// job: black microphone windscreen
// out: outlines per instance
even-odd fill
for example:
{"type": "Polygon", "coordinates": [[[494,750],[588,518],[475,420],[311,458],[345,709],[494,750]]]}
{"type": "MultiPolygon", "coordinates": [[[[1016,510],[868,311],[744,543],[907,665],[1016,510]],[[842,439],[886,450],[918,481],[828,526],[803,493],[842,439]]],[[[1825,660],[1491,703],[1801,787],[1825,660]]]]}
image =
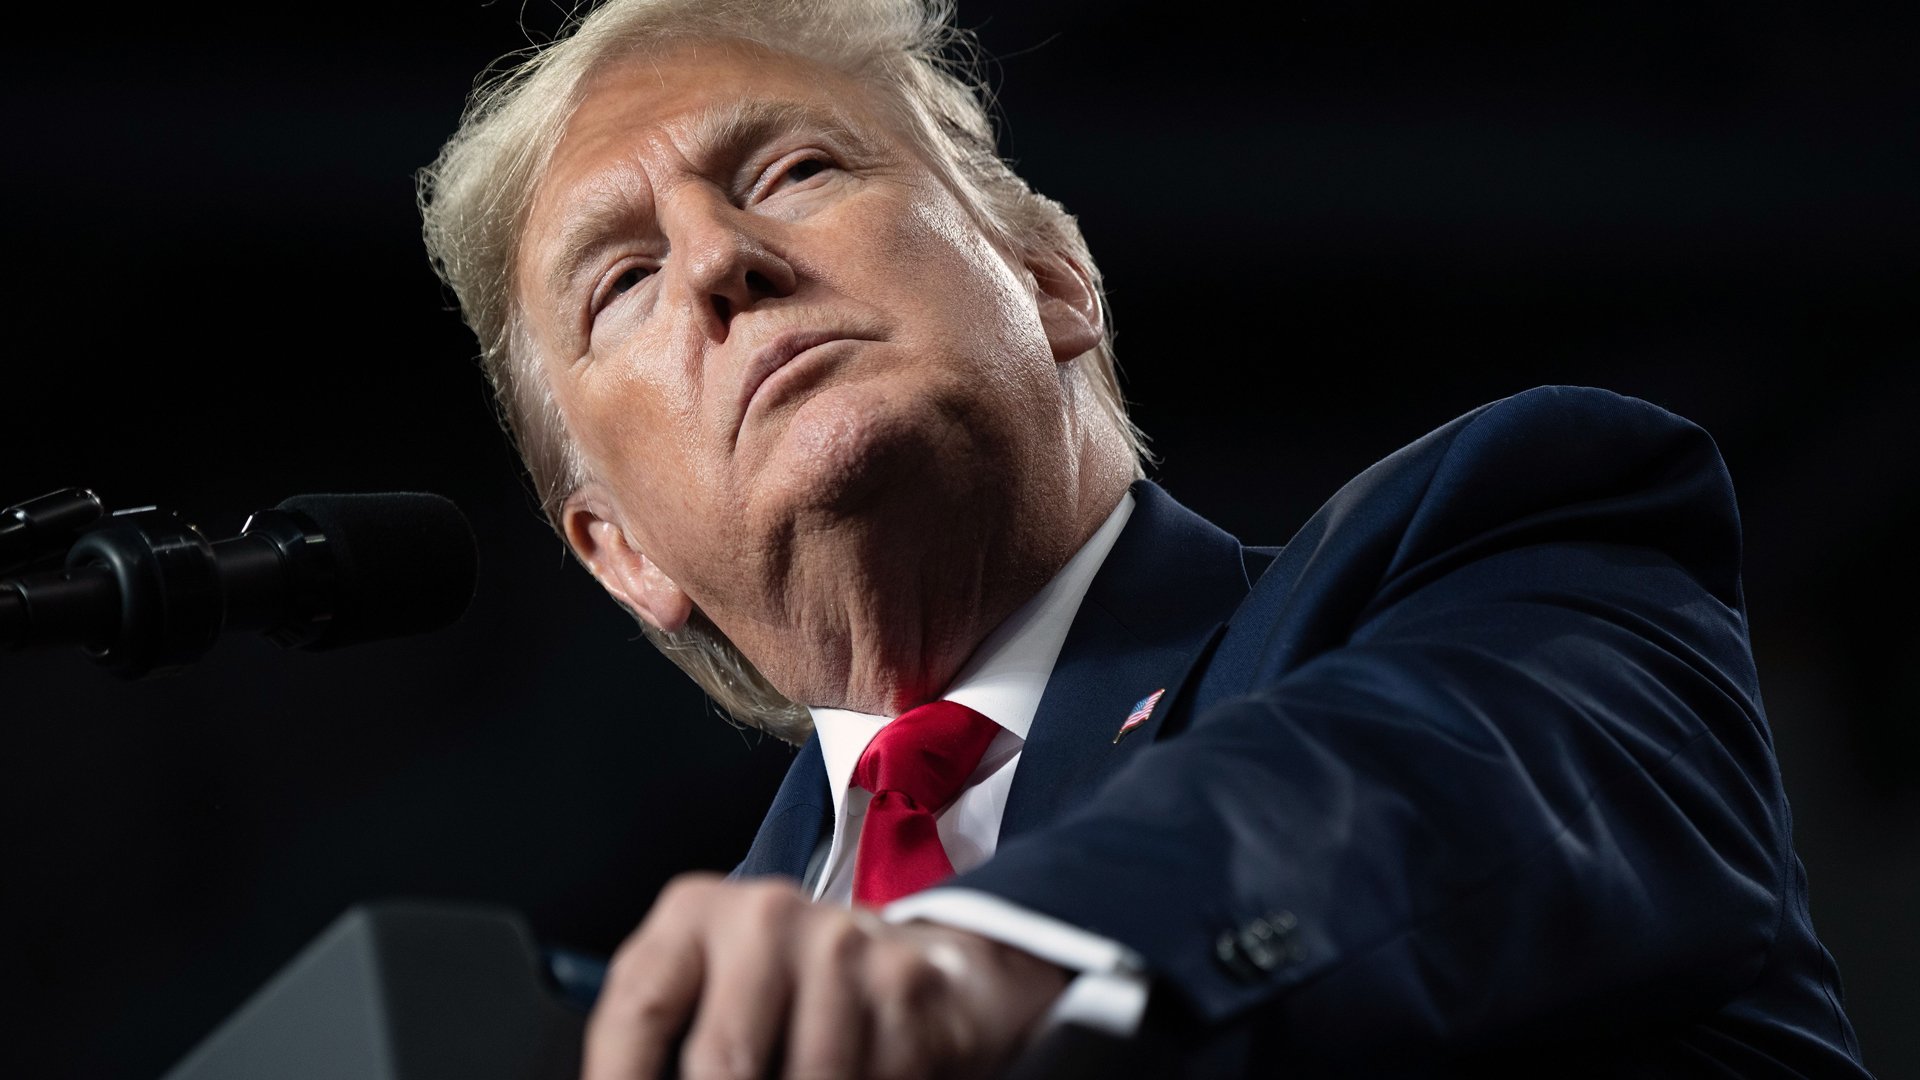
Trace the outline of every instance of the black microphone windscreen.
{"type": "Polygon", "coordinates": [[[314,522],[326,538],[337,572],[332,621],[321,637],[305,647],[323,649],[430,631],[451,623],[464,612],[474,593],[478,561],[476,540],[467,519],[454,503],[441,496],[423,493],[300,495],[281,502],[278,508],[302,514],[314,522]]]}

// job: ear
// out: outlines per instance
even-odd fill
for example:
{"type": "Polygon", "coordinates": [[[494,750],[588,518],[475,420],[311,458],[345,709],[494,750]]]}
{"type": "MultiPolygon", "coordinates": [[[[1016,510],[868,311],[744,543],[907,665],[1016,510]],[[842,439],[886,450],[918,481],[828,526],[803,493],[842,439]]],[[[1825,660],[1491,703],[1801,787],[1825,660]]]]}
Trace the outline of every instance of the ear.
{"type": "Polygon", "coordinates": [[[1062,364],[1069,362],[1097,346],[1103,338],[1104,329],[1099,295],[1085,269],[1072,259],[1057,251],[1027,256],[1026,265],[1034,280],[1036,304],[1056,362],[1062,364]]]}
{"type": "Polygon", "coordinates": [[[562,510],[561,530],[571,549],[606,590],[626,608],[657,629],[670,633],[684,627],[692,611],[692,600],[656,564],[634,546],[606,502],[585,489],[569,497],[562,510]]]}

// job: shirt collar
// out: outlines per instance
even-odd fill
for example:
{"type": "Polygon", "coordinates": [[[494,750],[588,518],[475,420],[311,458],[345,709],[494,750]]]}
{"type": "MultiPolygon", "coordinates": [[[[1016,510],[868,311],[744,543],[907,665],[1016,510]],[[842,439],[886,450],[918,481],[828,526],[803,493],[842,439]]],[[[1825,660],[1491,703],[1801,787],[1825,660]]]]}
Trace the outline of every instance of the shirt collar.
{"type": "MultiPolygon", "coordinates": [[[[1136,503],[1129,491],[1085,544],[1040,591],[987,636],[941,697],[972,707],[1018,738],[1025,740],[1064,641],[1086,593],[1124,527],[1136,503]]],[[[841,709],[809,707],[819,737],[836,815],[839,820],[851,774],[870,739],[893,718],[841,709]]]]}

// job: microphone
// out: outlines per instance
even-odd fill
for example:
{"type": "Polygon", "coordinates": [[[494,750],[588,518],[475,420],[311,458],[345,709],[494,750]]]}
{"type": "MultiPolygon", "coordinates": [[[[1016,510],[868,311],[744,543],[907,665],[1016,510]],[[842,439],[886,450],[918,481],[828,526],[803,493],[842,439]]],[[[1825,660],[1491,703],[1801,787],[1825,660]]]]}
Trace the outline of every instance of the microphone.
{"type": "Polygon", "coordinates": [[[0,650],[80,644],[97,661],[129,679],[182,666],[200,657],[223,632],[259,630],[283,646],[320,650],[436,630],[460,617],[472,597],[477,574],[477,546],[468,520],[450,500],[429,493],[300,495],[250,517],[238,537],[213,543],[171,512],[149,508],[121,513],[80,536],[68,552],[64,570],[0,582],[0,650]]]}

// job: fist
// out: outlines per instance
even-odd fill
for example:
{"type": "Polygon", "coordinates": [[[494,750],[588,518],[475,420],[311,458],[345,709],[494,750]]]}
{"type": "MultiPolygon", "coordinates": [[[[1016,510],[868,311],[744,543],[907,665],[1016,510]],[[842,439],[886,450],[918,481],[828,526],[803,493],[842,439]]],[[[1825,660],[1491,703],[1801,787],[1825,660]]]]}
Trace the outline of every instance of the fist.
{"type": "Polygon", "coordinates": [[[762,1077],[968,1077],[992,1075],[1008,1063],[1069,978],[1063,969],[983,937],[927,923],[888,925],[869,912],[815,904],[781,878],[731,883],[714,875],[685,875],[668,885],[643,923],[617,951],[586,1035],[584,1080],[653,1080],[676,1062],[685,1080],[757,1080],[762,1077]]]}

